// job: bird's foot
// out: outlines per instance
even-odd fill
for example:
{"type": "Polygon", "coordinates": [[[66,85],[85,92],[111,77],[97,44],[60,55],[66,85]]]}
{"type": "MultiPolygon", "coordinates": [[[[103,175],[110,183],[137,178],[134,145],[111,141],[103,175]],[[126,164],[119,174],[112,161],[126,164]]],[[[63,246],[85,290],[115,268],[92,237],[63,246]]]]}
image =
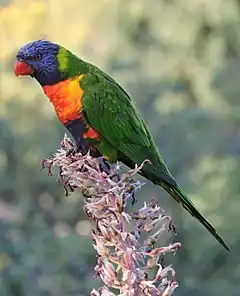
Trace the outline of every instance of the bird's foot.
{"type": "Polygon", "coordinates": [[[99,157],[99,165],[101,172],[105,172],[108,176],[110,173],[110,165],[109,165],[104,157],[99,157]]]}

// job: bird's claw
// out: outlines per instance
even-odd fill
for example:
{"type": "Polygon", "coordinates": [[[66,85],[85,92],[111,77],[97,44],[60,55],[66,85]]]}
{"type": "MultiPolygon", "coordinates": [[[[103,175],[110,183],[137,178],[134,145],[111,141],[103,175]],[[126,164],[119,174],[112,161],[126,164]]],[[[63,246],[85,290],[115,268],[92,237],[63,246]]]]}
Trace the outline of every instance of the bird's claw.
{"type": "Polygon", "coordinates": [[[110,174],[110,165],[109,165],[104,157],[99,157],[99,166],[101,171],[104,172],[108,175],[110,174]]]}

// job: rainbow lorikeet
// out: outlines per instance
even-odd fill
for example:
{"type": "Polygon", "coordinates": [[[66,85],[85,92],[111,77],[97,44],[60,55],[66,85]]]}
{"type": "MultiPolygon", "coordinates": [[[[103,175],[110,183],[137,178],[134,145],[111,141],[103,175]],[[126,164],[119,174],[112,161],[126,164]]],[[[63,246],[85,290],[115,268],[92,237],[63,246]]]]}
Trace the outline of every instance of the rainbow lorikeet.
{"type": "Polygon", "coordinates": [[[161,186],[209,231],[226,250],[231,251],[227,245],[212,226],[196,208],[170,173],[154,142],[152,135],[135,107],[128,93],[111,77],[94,65],[84,61],[60,45],[44,40],[39,40],[27,44],[20,49],[16,56],[15,75],[29,75],[39,82],[44,92],[54,107],[57,115],[62,124],[69,130],[76,142],[77,146],[83,154],[90,150],[93,157],[103,157],[110,163],[120,161],[132,168],[140,164],[147,159],[152,163],[145,164],[140,173],[153,183],[161,186]]]}

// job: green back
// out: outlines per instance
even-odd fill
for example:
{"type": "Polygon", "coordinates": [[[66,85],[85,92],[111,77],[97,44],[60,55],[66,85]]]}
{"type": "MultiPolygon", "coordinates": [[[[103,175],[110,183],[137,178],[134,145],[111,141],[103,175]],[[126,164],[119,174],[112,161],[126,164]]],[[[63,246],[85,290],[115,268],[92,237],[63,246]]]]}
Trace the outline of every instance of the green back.
{"type": "Polygon", "coordinates": [[[75,77],[80,74],[84,74],[83,78],[80,82],[80,87],[84,90],[83,103],[83,112],[86,120],[92,128],[100,132],[102,141],[106,141],[110,149],[114,149],[118,151],[119,158],[117,159],[133,167],[136,164],[140,165],[144,160],[149,159],[152,165],[145,165],[144,172],[147,178],[153,179],[157,176],[164,179],[168,178],[172,178],[159,152],[147,127],[133,103],[127,92],[111,77],[97,67],[80,59],[69,51],[61,47],[58,55],[59,65],[59,69],[64,72],[67,78],[75,77]]]}

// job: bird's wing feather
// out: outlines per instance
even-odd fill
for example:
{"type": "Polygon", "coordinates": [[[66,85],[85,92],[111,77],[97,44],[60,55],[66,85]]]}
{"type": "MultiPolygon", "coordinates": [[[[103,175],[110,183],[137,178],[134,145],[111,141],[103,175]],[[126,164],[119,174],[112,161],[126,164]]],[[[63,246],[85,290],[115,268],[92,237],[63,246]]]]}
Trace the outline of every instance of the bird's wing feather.
{"type": "MultiPolygon", "coordinates": [[[[130,98],[114,80],[109,80],[102,76],[101,75],[93,84],[89,84],[83,98],[83,111],[91,127],[96,130],[112,145],[129,158],[139,164],[146,159],[148,159],[154,164],[161,162],[162,160],[156,149],[151,136],[145,124],[137,111],[131,102],[130,98]]],[[[89,77],[90,80],[94,81],[93,77],[89,77]]]]}

